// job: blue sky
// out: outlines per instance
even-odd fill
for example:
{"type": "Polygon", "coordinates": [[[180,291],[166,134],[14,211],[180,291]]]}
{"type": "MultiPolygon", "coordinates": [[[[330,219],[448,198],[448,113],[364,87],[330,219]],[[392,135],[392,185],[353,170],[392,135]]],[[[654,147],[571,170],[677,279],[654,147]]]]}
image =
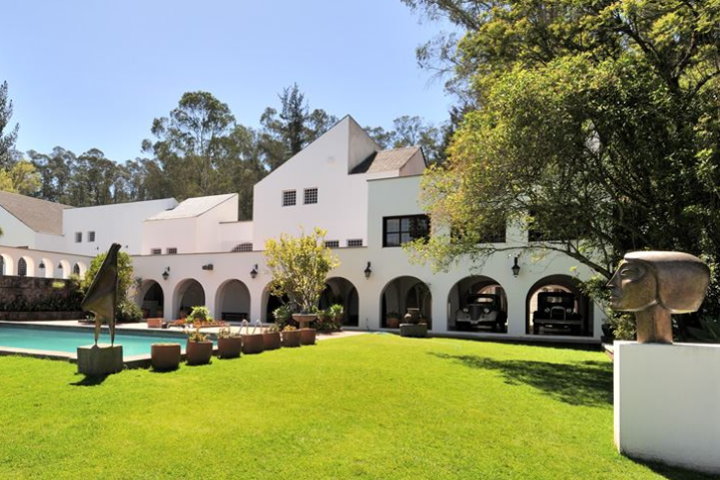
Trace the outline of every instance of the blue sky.
{"type": "Polygon", "coordinates": [[[452,98],[444,94],[442,82],[417,66],[414,48],[437,34],[444,26],[422,21],[399,0],[225,0],[197,0],[49,1],[23,0],[3,5],[3,46],[0,55],[0,81],[7,80],[14,105],[13,123],[20,123],[17,149],[47,152],[58,145],[80,154],[92,147],[101,148],[110,159],[121,161],[141,156],[140,143],[150,136],[152,119],[170,113],[184,91],[207,90],[229,106],[239,123],[256,128],[265,106],[278,106],[278,93],[296,81],[312,108],[321,108],[339,117],[349,113],[362,125],[390,127],[395,117],[415,114],[434,124],[447,120],[452,98]]]}

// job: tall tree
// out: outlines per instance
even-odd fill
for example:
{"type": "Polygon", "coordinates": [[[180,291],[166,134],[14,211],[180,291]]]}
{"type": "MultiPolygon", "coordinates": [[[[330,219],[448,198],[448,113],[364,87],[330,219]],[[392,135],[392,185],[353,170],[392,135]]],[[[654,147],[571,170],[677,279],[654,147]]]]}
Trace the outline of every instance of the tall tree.
{"type": "MultiPolygon", "coordinates": [[[[521,0],[485,2],[458,0],[403,0],[433,15],[445,15],[466,31],[452,58],[455,75],[465,83],[472,98],[450,145],[448,165],[433,170],[424,180],[424,203],[437,222],[451,227],[451,234],[437,236],[427,245],[418,247],[421,254],[437,260],[440,268],[462,253],[485,254],[498,249],[478,242],[483,232],[505,218],[528,224],[537,246],[566,253],[607,277],[625,251],[648,248],[682,250],[701,255],[714,265],[720,260],[720,102],[720,7],[717,2],[688,0],[646,1],[633,0],[581,2],[570,0],[521,0]]],[[[714,268],[713,295],[717,301],[720,269],[714,268]]]]}
{"type": "Polygon", "coordinates": [[[0,190],[27,195],[35,195],[38,191],[41,185],[40,176],[31,162],[22,160],[17,162],[12,167],[5,169],[0,167],[0,190]]]}
{"type": "Polygon", "coordinates": [[[19,127],[17,124],[11,128],[10,125],[10,118],[12,117],[13,107],[12,101],[8,97],[8,86],[6,81],[0,85],[0,168],[10,168],[14,162],[13,155],[13,150],[19,127]]]}

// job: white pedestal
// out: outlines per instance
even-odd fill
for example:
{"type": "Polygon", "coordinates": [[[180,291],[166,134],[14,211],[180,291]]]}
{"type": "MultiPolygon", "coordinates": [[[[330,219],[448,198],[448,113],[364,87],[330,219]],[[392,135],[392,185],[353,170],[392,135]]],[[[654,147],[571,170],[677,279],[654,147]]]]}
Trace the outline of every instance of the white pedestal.
{"type": "Polygon", "coordinates": [[[720,473],[720,345],[702,344],[682,344],[666,345],[616,341],[614,345],[614,433],[616,445],[621,453],[637,458],[656,461],[710,473],[720,473]]]}

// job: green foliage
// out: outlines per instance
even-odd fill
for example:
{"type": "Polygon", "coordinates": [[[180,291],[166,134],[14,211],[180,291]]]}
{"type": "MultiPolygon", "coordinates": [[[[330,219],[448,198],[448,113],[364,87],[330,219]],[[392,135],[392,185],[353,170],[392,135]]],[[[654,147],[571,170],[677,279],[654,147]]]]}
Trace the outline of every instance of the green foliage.
{"type": "Polygon", "coordinates": [[[265,255],[268,267],[272,273],[271,294],[281,298],[284,294],[289,300],[288,306],[294,311],[306,313],[314,310],[325,287],[325,281],[328,273],[339,264],[337,259],[332,255],[331,250],[324,245],[325,231],[316,227],[313,233],[308,235],[302,234],[297,238],[282,233],[279,239],[269,239],[265,246],[265,255]]]}
{"type": "Polygon", "coordinates": [[[208,334],[204,333],[198,328],[192,329],[190,328],[185,331],[189,342],[204,342],[208,341],[208,334]]]}
{"type": "Polygon", "coordinates": [[[720,343],[720,318],[716,317],[703,316],[698,319],[699,325],[698,327],[689,326],[688,331],[692,340],[714,343],[720,343]]]}
{"type": "Polygon", "coordinates": [[[273,311],[273,315],[277,324],[283,324],[288,321],[291,317],[292,313],[291,309],[286,305],[282,305],[273,311]]]}
{"type": "Polygon", "coordinates": [[[40,177],[36,170],[35,166],[31,163],[27,161],[19,161],[7,169],[0,168],[0,190],[15,193],[27,195],[31,195],[36,193],[40,186],[40,177]]]}
{"type": "MultiPolygon", "coordinates": [[[[720,112],[716,93],[720,87],[720,10],[715,2],[643,2],[634,0],[587,2],[561,0],[480,2],[460,0],[404,0],[406,4],[425,11],[431,16],[445,16],[465,31],[464,37],[442,50],[455,67],[453,86],[462,96],[464,114],[448,150],[448,160],[442,168],[430,169],[423,182],[422,201],[439,233],[426,245],[416,244],[420,258],[435,261],[436,268],[445,268],[462,254],[485,256],[504,247],[478,243],[479,232],[491,231],[499,221],[529,226],[537,247],[561,251],[608,278],[625,251],[646,249],[679,250],[702,255],[709,263],[720,259],[720,168],[720,112]]],[[[705,308],[718,309],[719,302],[706,302],[705,308]]]]}
{"type": "Polygon", "coordinates": [[[241,336],[239,331],[234,330],[230,327],[222,327],[224,328],[220,328],[217,334],[218,339],[219,338],[234,338],[239,337],[241,336]]]}
{"type": "MultiPolygon", "coordinates": [[[[127,299],[129,290],[133,283],[133,273],[132,260],[129,254],[125,252],[119,251],[117,259],[118,277],[118,293],[117,291],[118,304],[127,299]]],[[[83,295],[87,292],[104,261],[107,254],[106,252],[97,255],[93,258],[88,269],[83,277],[79,281],[79,286],[80,290],[83,295]]]]}
{"type": "Polygon", "coordinates": [[[212,321],[209,310],[206,306],[193,306],[190,313],[186,316],[186,322],[192,324],[196,323],[200,323],[200,324],[212,321]]]}
{"type": "Polygon", "coordinates": [[[13,107],[12,101],[7,97],[8,87],[7,82],[3,81],[0,85],[0,169],[5,169],[11,167],[14,162],[14,158],[13,151],[19,128],[17,124],[10,130],[10,118],[12,117],[13,107]]]}
{"type": "Polygon", "coordinates": [[[143,315],[140,307],[133,302],[126,299],[126,300],[119,302],[117,307],[116,318],[118,322],[123,323],[135,323],[143,321],[143,315]]]}

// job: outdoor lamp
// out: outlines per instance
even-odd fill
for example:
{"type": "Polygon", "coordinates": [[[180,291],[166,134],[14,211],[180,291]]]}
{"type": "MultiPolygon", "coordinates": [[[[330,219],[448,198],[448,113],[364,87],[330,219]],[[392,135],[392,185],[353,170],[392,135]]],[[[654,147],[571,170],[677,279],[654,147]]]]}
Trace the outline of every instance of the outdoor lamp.
{"type": "Polygon", "coordinates": [[[45,269],[46,267],[44,263],[44,262],[41,261],[41,262],[38,266],[39,269],[45,269]]]}
{"type": "Polygon", "coordinates": [[[258,273],[258,266],[256,263],[250,272],[250,274],[251,278],[255,279],[257,277],[258,273]]]}
{"type": "Polygon", "coordinates": [[[59,269],[63,269],[63,267],[62,263],[58,263],[58,264],[57,268],[59,269]]]}
{"type": "Polygon", "coordinates": [[[514,259],[514,263],[511,269],[514,277],[518,277],[521,268],[518,264],[518,256],[515,256],[514,259]]]}
{"type": "Polygon", "coordinates": [[[366,268],[364,270],[364,274],[366,278],[369,278],[371,275],[372,271],[371,266],[371,262],[369,261],[368,260],[366,268]]]}
{"type": "Polygon", "coordinates": [[[213,264],[211,263],[210,263],[203,265],[201,268],[204,270],[212,271],[214,268],[213,264]]]}
{"type": "Polygon", "coordinates": [[[163,271],[162,276],[164,280],[167,280],[169,276],[170,267],[165,267],[167,268],[163,271]]]}

